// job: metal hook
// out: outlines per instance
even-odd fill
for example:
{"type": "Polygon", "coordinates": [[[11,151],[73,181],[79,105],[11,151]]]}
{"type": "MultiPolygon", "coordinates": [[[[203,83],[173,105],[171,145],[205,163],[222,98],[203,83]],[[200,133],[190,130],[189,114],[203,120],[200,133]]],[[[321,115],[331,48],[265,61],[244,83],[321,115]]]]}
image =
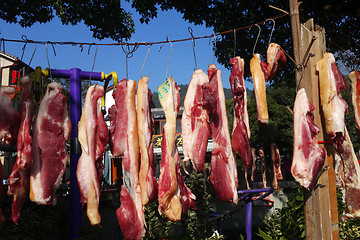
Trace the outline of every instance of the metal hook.
{"type": "Polygon", "coordinates": [[[237,56],[236,55],[236,31],[237,30],[233,29],[234,35],[234,53],[233,57],[237,56]]]}
{"type": "Polygon", "coordinates": [[[90,74],[89,79],[91,82],[91,78],[93,71],[94,67],[97,54],[98,45],[95,43],[91,43],[88,50],[88,54],[89,56],[91,46],[95,44],[96,46],[94,57],[92,68],[90,74]]]}
{"type": "Polygon", "coordinates": [[[128,43],[125,43],[125,49],[122,44],[122,46],[121,46],[124,53],[125,53],[126,61],[126,78],[128,81],[128,62],[129,52],[130,50],[128,46],[128,43]]]}
{"type": "Polygon", "coordinates": [[[142,78],[142,74],[144,66],[149,54],[150,50],[150,45],[146,45],[148,46],[148,50],[145,58],[142,66],[140,74],[140,78],[142,78]]]}
{"type": "Polygon", "coordinates": [[[21,37],[24,42],[25,40],[25,43],[22,49],[22,53],[20,61],[21,60],[22,62],[24,54],[26,47],[26,46],[28,42],[28,40],[26,36],[25,35],[21,35],[23,36],[21,37]]]}
{"type": "Polygon", "coordinates": [[[34,43],[35,47],[32,55],[29,62],[28,66],[30,66],[31,63],[33,59],[35,53],[37,49],[37,45],[36,42],[35,42],[32,40],[29,41],[33,43],[34,43]]]}
{"type": "Polygon", "coordinates": [[[264,23],[264,24],[268,21],[272,21],[273,23],[273,24],[271,32],[268,43],[268,47],[270,45],[273,32],[275,28],[275,20],[271,18],[267,19],[266,20],[264,23]]]}
{"type": "Polygon", "coordinates": [[[260,35],[261,29],[261,27],[257,24],[254,25],[257,26],[259,29],[259,31],[254,45],[252,55],[254,55],[256,46],[260,35]]]}
{"type": "MultiPolygon", "coordinates": [[[[212,63],[214,64],[215,55],[216,51],[216,36],[215,32],[212,36],[214,37],[214,50],[213,59],[212,63]]],[[[210,35],[209,41],[209,45],[210,45],[211,37],[210,35]]]]}
{"type": "Polygon", "coordinates": [[[166,74],[166,78],[167,80],[167,76],[170,62],[171,55],[173,48],[172,42],[168,40],[168,37],[166,37],[166,41],[162,43],[162,45],[160,47],[159,52],[161,51],[162,47],[163,46],[165,42],[169,42],[171,46],[170,54],[169,55],[167,67],[166,74]]]}
{"type": "Polygon", "coordinates": [[[49,71],[50,78],[52,79],[52,76],[50,64],[48,55],[48,51],[47,46],[49,42],[51,44],[53,48],[54,54],[56,56],[55,48],[54,47],[53,43],[52,43],[49,41],[47,41],[45,46],[46,48],[46,54],[47,60],[49,71]]]}
{"type": "Polygon", "coordinates": [[[195,71],[197,68],[197,64],[195,50],[195,39],[193,35],[193,31],[191,27],[188,27],[188,30],[191,36],[192,40],[193,51],[195,63],[195,71]]]}

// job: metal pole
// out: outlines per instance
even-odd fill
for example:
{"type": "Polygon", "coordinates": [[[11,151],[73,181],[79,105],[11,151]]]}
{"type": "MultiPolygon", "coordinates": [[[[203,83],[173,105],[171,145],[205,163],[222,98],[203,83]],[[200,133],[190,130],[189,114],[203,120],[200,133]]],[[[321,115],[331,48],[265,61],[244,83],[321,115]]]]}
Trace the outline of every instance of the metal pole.
{"type": "Polygon", "coordinates": [[[250,194],[246,200],[246,237],[247,240],[251,240],[252,238],[252,195],[250,194]]]}
{"type": "Polygon", "coordinates": [[[70,165],[70,173],[71,177],[70,184],[70,192],[71,204],[70,211],[71,217],[70,222],[71,226],[70,227],[71,232],[70,239],[80,238],[79,230],[82,220],[82,208],[80,200],[80,193],[77,179],[76,174],[78,160],[81,154],[81,150],[80,145],[78,141],[78,122],[80,121],[81,113],[81,86],[80,69],[76,68],[72,68],[70,76],[70,117],[72,126],[70,144],[71,144],[70,165]]]}

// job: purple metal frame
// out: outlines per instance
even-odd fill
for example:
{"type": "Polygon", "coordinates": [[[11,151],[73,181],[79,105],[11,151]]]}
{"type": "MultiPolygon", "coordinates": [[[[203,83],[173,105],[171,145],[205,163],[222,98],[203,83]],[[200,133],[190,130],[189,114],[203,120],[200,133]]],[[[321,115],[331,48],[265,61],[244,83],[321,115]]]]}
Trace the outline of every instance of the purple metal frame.
{"type": "MultiPolygon", "coordinates": [[[[238,190],[238,194],[243,196],[239,196],[239,205],[241,200],[245,202],[246,210],[245,229],[246,227],[246,238],[247,240],[251,240],[252,238],[252,215],[253,201],[258,200],[262,200],[273,192],[273,189],[269,188],[264,188],[266,189],[256,189],[242,190],[238,190]],[[253,197],[253,194],[257,194],[260,193],[265,193],[259,196],[253,197]]],[[[223,219],[219,218],[221,219],[217,221],[217,226],[220,234],[223,234],[223,228],[222,223],[223,219]]],[[[213,216],[218,217],[223,214],[220,213],[216,213],[218,214],[213,214],[213,216]]],[[[231,213],[238,211],[236,210],[231,213]]]]}
{"type": "Polygon", "coordinates": [[[80,200],[80,193],[78,184],[76,176],[76,172],[78,160],[81,154],[81,149],[80,145],[78,141],[78,123],[80,120],[82,110],[81,107],[82,106],[81,99],[81,79],[90,79],[90,75],[92,80],[98,81],[102,80],[101,73],[97,72],[92,72],[82,71],[78,68],[73,68],[69,70],[51,69],[51,76],[57,78],[70,78],[70,117],[72,128],[71,128],[70,151],[70,189],[71,205],[70,209],[71,213],[70,226],[70,238],[75,239],[80,237],[79,231],[82,221],[82,208],[80,200]]]}

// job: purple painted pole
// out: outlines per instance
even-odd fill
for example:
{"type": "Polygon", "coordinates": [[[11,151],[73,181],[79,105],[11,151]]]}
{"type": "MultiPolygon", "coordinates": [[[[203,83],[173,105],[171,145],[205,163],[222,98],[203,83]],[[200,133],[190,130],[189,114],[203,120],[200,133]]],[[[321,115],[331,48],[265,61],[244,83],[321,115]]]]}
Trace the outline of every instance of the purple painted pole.
{"type": "Polygon", "coordinates": [[[88,72],[82,71],[78,68],[73,68],[69,70],[51,69],[51,73],[52,77],[57,78],[70,78],[70,117],[72,128],[71,127],[70,150],[70,196],[71,200],[70,213],[71,218],[70,221],[70,239],[80,238],[79,229],[81,225],[82,221],[82,208],[80,200],[80,193],[76,173],[77,166],[78,160],[81,154],[81,149],[80,145],[78,141],[78,123],[80,120],[82,110],[81,95],[81,79],[89,79],[91,74],[91,80],[101,80],[101,73],[95,72],[88,72]]]}
{"type": "Polygon", "coordinates": [[[80,73],[81,69],[75,68],[71,69],[70,82],[70,116],[72,127],[70,145],[71,143],[70,166],[70,197],[71,201],[70,212],[71,216],[70,223],[70,239],[80,238],[79,230],[82,220],[82,211],[80,199],[80,193],[76,173],[77,166],[78,160],[81,154],[81,150],[80,145],[78,141],[78,122],[80,121],[81,113],[81,82],[80,73]]]}
{"type": "Polygon", "coordinates": [[[247,240],[251,240],[252,238],[252,199],[251,194],[246,200],[246,232],[247,240]]]}

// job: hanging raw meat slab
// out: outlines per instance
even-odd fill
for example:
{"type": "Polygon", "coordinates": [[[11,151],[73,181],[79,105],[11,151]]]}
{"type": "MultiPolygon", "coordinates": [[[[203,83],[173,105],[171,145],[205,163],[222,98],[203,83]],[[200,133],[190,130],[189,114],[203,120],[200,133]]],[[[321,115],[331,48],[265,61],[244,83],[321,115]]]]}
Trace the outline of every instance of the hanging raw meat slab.
{"type": "Polygon", "coordinates": [[[335,155],[335,169],[338,187],[342,188],[344,193],[345,201],[346,205],[345,212],[343,215],[343,220],[355,218],[360,218],[360,168],[358,160],[354,151],[353,146],[346,128],[345,126],[345,138],[343,144],[343,152],[339,154],[337,152],[335,155]]]}
{"type": "Polygon", "coordinates": [[[294,136],[293,159],[291,168],[291,172],[296,181],[297,181],[305,188],[309,189],[313,186],[317,176],[324,164],[325,156],[325,149],[318,144],[318,141],[315,136],[319,133],[320,129],[314,124],[314,117],[311,112],[316,109],[308,99],[304,87],[298,91],[295,101],[293,113],[294,125],[294,136]]]}
{"type": "Polygon", "coordinates": [[[231,59],[230,63],[233,65],[230,77],[229,79],[233,96],[234,102],[234,117],[232,135],[232,146],[234,150],[240,154],[243,164],[245,171],[245,177],[248,190],[249,186],[247,175],[247,169],[250,168],[252,160],[251,158],[250,133],[249,121],[248,117],[247,104],[247,96],[243,74],[244,72],[244,60],[239,57],[236,57],[231,59]]]}
{"type": "Polygon", "coordinates": [[[146,205],[150,201],[154,200],[156,196],[157,186],[157,181],[155,177],[156,164],[154,160],[153,145],[152,136],[154,129],[154,118],[151,112],[151,107],[150,105],[152,97],[152,94],[148,86],[149,78],[145,76],[140,79],[138,83],[137,96],[137,112],[138,128],[139,142],[141,155],[139,180],[140,182],[141,195],[142,205],[146,205]]]}
{"type": "Polygon", "coordinates": [[[34,106],[33,99],[31,91],[31,81],[29,76],[26,76],[21,79],[22,89],[21,112],[21,118],[20,127],[17,139],[17,158],[13,168],[11,174],[8,179],[9,189],[8,193],[13,195],[12,212],[11,218],[16,225],[20,219],[20,212],[21,208],[25,201],[28,194],[29,178],[29,168],[31,164],[32,160],[32,144],[31,127],[33,119],[34,110],[34,106]]]}
{"type": "Polygon", "coordinates": [[[360,135],[360,72],[356,71],[354,71],[349,74],[349,77],[351,85],[352,104],[354,108],[354,113],[356,125],[356,127],[359,137],[360,135]]]}
{"type": "Polygon", "coordinates": [[[158,93],[160,102],[165,114],[166,122],[163,127],[163,137],[161,145],[161,160],[159,184],[158,194],[159,206],[159,213],[163,212],[168,219],[172,221],[177,221],[181,219],[181,215],[185,213],[190,207],[195,207],[195,195],[186,186],[182,178],[179,167],[180,159],[176,143],[176,120],[180,105],[180,89],[172,77],[169,77],[163,84],[158,87],[158,93]]]}
{"type": "Polygon", "coordinates": [[[209,66],[208,75],[210,83],[211,93],[216,99],[216,108],[212,108],[210,127],[214,146],[211,159],[211,173],[210,180],[218,197],[222,201],[227,201],[232,200],[237,205],[238,199],[237,189],[238,185],[237,169],[235,160],[232,149],[230,137],[226,112],[224,91],[221,76],[221,71],[216,69],[216,66],[213,64],[209,66]]]}
{"type": "Polygon", "coordinates": [[[276,191],[279,191],[278,180],[283,180],[283,178],[281,170],[281,165],[280,160],[281,162],[279,150],[278,146],[274,143],[272,143],[271,146],[271,155],[273,167],[273,172],[274,178],[273,182],[274,188],[276,191]]]}
{"type": "Polygon", "coordinates": [[[209,124],[210,118],[211,108],[216,107],[216,100],[210,91],[208,77],[200,68],[193,73],[184,101],[184,112],[183,110],[181,125],[183,142],[182,147],[183,147],[184,161],[191,160],[192,163],[196,171],[202,171],[204,167],[206,151],[210,134],[210,128],[209,124]]]}
{"type": "Polygon", "coordinates": [[[336,145],[336,149],[340,152],[342,152],[342,143],[344,139],[345,119],[345,113],[347,110],[347,104],[341,96],[340,91],[347,88],[346,83],[343,76],[337,68],[333,54],[329,53],[325,53],[323,58],[319,60],[316,66],[317,71],[319,76],[319,80],[320,98],[325,121],[326,132],[330,138],[335,140],[336,145]]]}
{"type": "Polygon", "coordinates": [[[261,60],[260,54],[254,54],[254,55],[250,62],[250,70],[251,74],[254,84],[254,90],[256,103],[257,115],[258,121],[262,124],[267,124],[269,119],[267,106],[266,95],[266,87],[265,82],[273,79],[275,75],[276,71],[281,70],[282,66],[285,64],[286,60],[285,54],[281,49],[279,45],[275,43],[271,43],[267,50],[267,63],[261,60]]]}
{"type": "Polygon", "coordinates": [[[66,163],[69,158],[65,143],[69,140],[71,129],[71,123],[68,115],[66,98],[61,92],[62,86],[56,82],[52,82],[47,87],[45,95],[40,104],[35,124],[33,136],[33,162],[30,169],[30,200],[31,200],[39,204],[44,204],[48,205],[52,204],[56,204],[56,197],[55,192],[59,186],[65,170],[66,163]]]}
{"type": "Polygon", "coordinates": [[[117,209],[116,214],[119,224],[124,236],[124,239],[142,239],[145,235],[145,223],[144,210],[141,201],[141,193],[139,181],[139,157],[140,153],[137,120],[135,103],[136,87],[136,81],[123,79],[118,84],[113,94],[115,101],[115,105],[109,110],[110,130],[110,137],[112,144],[113,155],[118,157],[122,155],[122,162],[123,184],[121,187],[120,198],[121,206],[117,209]]]}
{"type": "Polygon", "coordinates": [[[20,115],[18,111],[11,105],[11,95],[16,92],[16,88],[8,86],[0,86],[0,140],[0,144],[4,143],[5,144],[10,144],[15,145],[17,140],[17,136],[19,128],[20,122],[20,115]]]}
{"type": "Polygon", "coordinates": [[[103,175],[103,170],[104,166],[102,162],[103,154],[105,151],[109,136],[109,132],[102,114],[100,98],[104,95],[104,90],[102,86],[95,86],[93,85],[88,88],[82,113],[78,126],[78,135],[79,143],[81,144],[82,152],[78,162],[76,174],[80,191],[82,205],[87,204],[87,215],[92,225],[100,224],[101,218],[98,210],[100,193],[100,182],[103,175]]]}

